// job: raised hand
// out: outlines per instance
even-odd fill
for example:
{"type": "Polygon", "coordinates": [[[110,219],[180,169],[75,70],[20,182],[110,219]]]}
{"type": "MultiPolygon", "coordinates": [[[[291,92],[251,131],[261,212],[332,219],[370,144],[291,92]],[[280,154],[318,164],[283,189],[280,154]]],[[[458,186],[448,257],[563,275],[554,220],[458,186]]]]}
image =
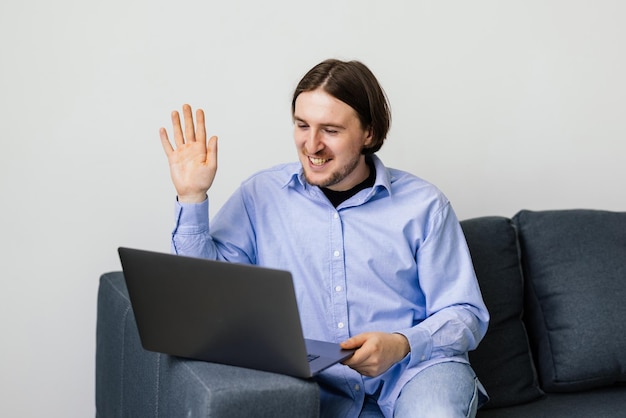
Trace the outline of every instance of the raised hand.
{"type": "Polygon", "coordinates": [[[175,147],[170,143],[166,128],[160,128],[159,132],[163,148],[167,156],[172,180],[180,202],[189,203],[199,203],[205,199],[207,191],[211,186],[217,170],[217,136],[212,136],[207,143],[204,113],[202,109],[196,110],[196,128],[194,123],[191,105],[186,104],[183,107],[184,133],[181,124],[179,113],[174,110],[171,115],[175,147]]]}

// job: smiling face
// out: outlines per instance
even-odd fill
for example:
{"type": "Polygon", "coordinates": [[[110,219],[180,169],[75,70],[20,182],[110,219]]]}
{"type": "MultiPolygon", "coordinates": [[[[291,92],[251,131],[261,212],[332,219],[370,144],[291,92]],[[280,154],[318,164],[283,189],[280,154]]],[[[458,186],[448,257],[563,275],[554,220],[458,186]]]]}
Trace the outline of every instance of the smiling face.
{"type": "Polygon", "coordinates": [[[312,185],[328,188],[335,191],[343,191],[348,190],[365,180],[370,172],[361,150],[371,144],[372,138],[370,130],[363,127],[354,109],[319,88],[314,90],[299,94],[295,102],[294,117],[294,135],[295,143],[307,182],[312,185]]]}

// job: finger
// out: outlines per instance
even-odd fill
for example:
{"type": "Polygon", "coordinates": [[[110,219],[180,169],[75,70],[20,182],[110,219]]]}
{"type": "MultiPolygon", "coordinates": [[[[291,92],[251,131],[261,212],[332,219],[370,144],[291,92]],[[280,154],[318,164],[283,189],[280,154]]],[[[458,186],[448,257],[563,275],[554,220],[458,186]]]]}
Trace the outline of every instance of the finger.
{"type": "Polygon", "coordinates": [[[191,106],[186,103],[183,107],[183,114],[185,129],[185,142],[193,142],[196,140],[195,135],[195,131],[192,111],[191,106]]]}
{"type": "Polygon", "coordinates": [[[352,356],[344,361],[343,363],[351,367],[357,367],[363,363],[367,359],[369,355],[366,348],[364,350],[361,334],[340,343],[341,348],[346,349],[355,350],[352,356]]]}
{"type": "Polygon", "coordinates": [[[204,113],[202,109],[198,109],[196,112],[196,121],[197,125],[195,133],[195,139],[200,142],[206,145],[206,133],[205,120],[204,113]]]}
{"type": "Polygon", "coordinates": [[[171,114],[171,118],[172,122],[174,138],[176,146],[179,147],[184,144],[184,138],[181,125],[180,116],[178,112],[174,110],[171,114]]]}
{"type": "Polygon", "coordinates": [[[365,367],[367,367],[367,363],[369,358],[369,354],[362,349],[356,349],[353,355],[342,362],[343,364],[356,370],[360,372],[365,367]]]}
{"type": "Polygon", "coordinates": [[[354,368],[358,365],[362,363],[362,361],[359,354],[357,349],[353,354],[353,355],[346,359],[342,361],[341,360],[341,364],[354,368]]]}
{"type": "Polygon", "coordinates": [[[365,376],[373,377],[380,374],[378,365],[376,360],[372,357],[372,353],[366,348],[362,347],[357,349],[352,357],[341,363],[351,368],[361,374],[365,376]]]}
{"type": "Polygon", "coordinates": [[[174,152],[174,150],[169,140],[166,129],[164,128],[159,128],[159,133],[162,145],[165,152],[169,158],[170,154],[174,152]]]}

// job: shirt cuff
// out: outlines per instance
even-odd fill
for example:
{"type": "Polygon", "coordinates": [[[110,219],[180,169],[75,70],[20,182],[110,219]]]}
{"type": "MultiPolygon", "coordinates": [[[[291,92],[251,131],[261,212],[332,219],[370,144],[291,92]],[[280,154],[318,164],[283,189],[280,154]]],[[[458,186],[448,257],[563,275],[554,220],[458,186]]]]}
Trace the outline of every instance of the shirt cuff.
{"type": "Polygon", "coordinates": [[[205,232],[209,230],[208,202],[208,198],[199,203],[182,203],[176,200],[175,209],[176,224],[175,233],[180,234],[196,234],[205,232]]]}
{"type": "Polygon", "coordinates": [[[409,342],[410,348],[409,359],[409,363],[408,367],[412,367],[422,362],[429,360],[431,357],[433,345],[430,333],[427,329],[421,328],[418,326],[403,330],[397,332],[406,337],[409,342]]]}

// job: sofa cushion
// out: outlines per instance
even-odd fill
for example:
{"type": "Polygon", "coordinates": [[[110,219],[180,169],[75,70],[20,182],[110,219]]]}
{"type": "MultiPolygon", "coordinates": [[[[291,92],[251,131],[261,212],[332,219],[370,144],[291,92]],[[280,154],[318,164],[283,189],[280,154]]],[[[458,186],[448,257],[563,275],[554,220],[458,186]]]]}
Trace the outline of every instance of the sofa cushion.
{"type": "Polygon", "coordinates": [[[626,253],[626,213],[588,210],[539,211],[521,211],[514,218],[519,234],[526,280],[527,322],[536,357],[536,362],[543,389],[547,391],[560,392],[583,390],[607,385],[626,380],[626,253]]]}
{"type": "Polygon", "coordinates": [[[604,418],[623,418],[626,410],[626,386],[612,386],[588,391],[573,393],[550,393],[545,398],[538,401],[510,407],[486,410],[480,409],[477,414],[477,418],[587,418],[591,417],[604,418]]]}
{"type": "Polygon", "coordinates": [[[526,331],[522,321],[523,301],[523,286],[516,234],[509,219],[501,217],[482,217],[461,222],[468,244],[485,303],[491,316],[488,332],[476,350],[469,353],[472,365],[491,398],[484,408],[502,407],[524,403],[541,397],[543,392],[539,389],[526,331]]]}

